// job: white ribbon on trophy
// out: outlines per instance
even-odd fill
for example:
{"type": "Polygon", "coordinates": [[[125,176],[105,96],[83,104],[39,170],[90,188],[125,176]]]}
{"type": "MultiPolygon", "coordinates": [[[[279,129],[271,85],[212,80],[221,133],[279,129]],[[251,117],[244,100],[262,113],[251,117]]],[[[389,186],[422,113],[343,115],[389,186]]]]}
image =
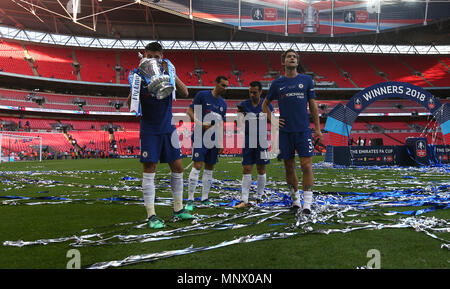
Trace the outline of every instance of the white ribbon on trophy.
{"type": "MultiPolygon", "coordinates": [[[[137,116],[141,116],[140,97],[140,91],[142,78],[136,73],[132,73],[131,88],[131,95],[130,112],[134,112],[137,116]]],[[[131,77],[131,72],[130,75],[131,77]]]]}
{"type": "Polygon", "coordinates": [[[172,95],[172,99],[175,100],[176,100],[176,87],[175,83],[176,71],[175,66],[171,63],[169,59],[164,59],[163,61],[167,62],[168,66],[168,71],[170,82],[174,89],[173,88],[172,95]]]}

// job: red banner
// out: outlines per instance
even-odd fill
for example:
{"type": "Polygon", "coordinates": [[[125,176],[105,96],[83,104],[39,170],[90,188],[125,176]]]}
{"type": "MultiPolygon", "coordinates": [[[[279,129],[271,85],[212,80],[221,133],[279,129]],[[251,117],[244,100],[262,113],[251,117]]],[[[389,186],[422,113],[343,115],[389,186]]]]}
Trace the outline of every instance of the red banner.
{"type": "Polygon", "coordinates": [[[264,20],[273,21],[277,20],[277,10],[274,8],[264,8],[264,20]]]}
{"type": "Polygon", "coordinates": [[[358,11],[356,11],[356,22],[359,23],[367,23],[369,18],[368,11],[360,10],[358,11]]]}

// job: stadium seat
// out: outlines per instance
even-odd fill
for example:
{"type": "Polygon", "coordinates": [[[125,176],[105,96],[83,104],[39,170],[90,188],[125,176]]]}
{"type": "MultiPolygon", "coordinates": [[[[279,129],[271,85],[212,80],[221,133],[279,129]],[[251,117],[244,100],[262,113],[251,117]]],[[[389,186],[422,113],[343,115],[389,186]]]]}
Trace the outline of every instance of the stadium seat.
{"type": "Polygon", "coordinates": [[[401,57],[410,67],[419,72],[423,75],[423,77],[434,85],[439,87],[450,86],[450,75],[447,68],[441,63],[437,57],[416,55],[410,56],[411,55],[403,56],[403,55],[399,57],[401,57]]]}
{"type": "Polygon", "coordinates": [[[28,75],[32,76],[34,74],[30,65],[25,59],[24,51],[21,45],[16,43],[11,42],[7,42],[0,40],[0,71],[19,74],[28,75]]]}
{"type": "Polygon", "coordinates": [[[116,52],[111,50],[98,50],[98,51],[86,49],[76,49],[76,55],[78,62],[80,65],[80,74],[83,81],[97,82],[112,83],[116,83],[116,72],[114,68],[116,65],[116,52]]]}
{"type": "Polygon", "coordinates": [[[376,71],[365,62],[363,56],[359,55],[338,54],[334,54],[332,57],[345,72],[349,73],[351,79],[355,82],[358,87],[364,88],[380,82],[385,82],[385,79],[378,75],[376,71]]]}
{"type": "Polygon", "coordinates": [[[25,44],[26,47],[30,56],[33,58],[35,66],[40,76],[50,78],[73,80],[77,80],[77,77],[73,63],[72,53],[70,48],[61,47],[43,46],[31,44],[25,44]]]}
{"type": "Polygon", "coordinates": [[[391,81],[397,81],[410,83],[414,85],[421,86],[429,87],[430,85],[418,76],[412,74],[412,72],[408,69],[397,55],[366,55],[366,58],[380,71],[385,73],[387,78],[391,81]]]}
{"type": "Polygon", "coordinates": [[[232,76],[232,72],[233,68],[228,55],[226,52],[199,51],[197,53],[198,65],[204,72],[201,76],[202,81],[204,86],[214,86],[215,80],[217,76],[222,75],[228,78],[230,86],[239,87],[239,84],[234,76],[232,76]]]}

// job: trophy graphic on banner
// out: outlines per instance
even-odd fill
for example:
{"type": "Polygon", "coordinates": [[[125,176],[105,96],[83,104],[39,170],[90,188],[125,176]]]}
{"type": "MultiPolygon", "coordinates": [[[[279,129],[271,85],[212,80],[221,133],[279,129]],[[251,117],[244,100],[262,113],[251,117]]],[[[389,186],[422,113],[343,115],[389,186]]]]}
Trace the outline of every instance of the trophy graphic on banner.
{"type": "Polygon", "coordinates": [[[140,58],[141,58],[138,69],[141,75],[145,80],[147,84],[149,93],[153,93],[157,99],[163,99],[167,97],[173,93],[174,87],[171,83],[169,74],[164,74],[164,70],[162,66],[162,61],[152,58],[145,58],[139,53],[140,58]]]}
{"type": "Polygon", "coordinates": [[[316,18],[317,16],[317,12],[315,8],[312,5],[311,1],[310,0],[309,6],[305,9],[304,16],[304,22],[305,26],[303,32],[306,33],[316,33],[317,31],[316,26],[317,22],[316,18]]]}

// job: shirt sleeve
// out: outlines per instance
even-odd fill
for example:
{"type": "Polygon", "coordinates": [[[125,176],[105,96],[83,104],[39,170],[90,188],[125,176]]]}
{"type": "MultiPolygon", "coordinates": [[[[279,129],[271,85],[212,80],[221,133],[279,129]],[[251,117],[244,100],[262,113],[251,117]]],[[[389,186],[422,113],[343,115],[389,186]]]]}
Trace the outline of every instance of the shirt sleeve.
{"type": "Polygon", "coordinates": [[[308,93],[307,91],[308,96],[308,100],[311,99],[315,99],[316,97],[314,85],[314,82],[311,76],[310,78],[309,76],[308,81],[309,79],[308,88],[308,93]]]}
{"type": "Polygon", "coordinates": [[[197,93],[194,98],[193,101],[189,106],[190,108],[194,109],[194,105],[202,105],[202,97],[201,93],[197,93]]]}
{"type": "Polygon", "coordinates": [[[248,112],[248,110],[245,104],[245,101],[242,102],[238,104],[237,103],[238,110],[238,112],[240,107],[242,110],[241,112],[248,112]]]}
{"type": "Polygon", "coordinates": [[[224,122],[226,122],[226,118],[227,106],[226,102],[224,100],[224,109],[222,113],[222,118],[224,122]]]}
{"type": "Polygon", "coordinates": [[[271,85],[266,96],[266,100],[267,99],[270,101],[274,100],[279,98],[279,91],[275,81],[271,83],[271,85]]]}

